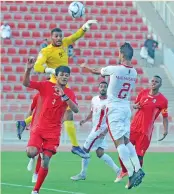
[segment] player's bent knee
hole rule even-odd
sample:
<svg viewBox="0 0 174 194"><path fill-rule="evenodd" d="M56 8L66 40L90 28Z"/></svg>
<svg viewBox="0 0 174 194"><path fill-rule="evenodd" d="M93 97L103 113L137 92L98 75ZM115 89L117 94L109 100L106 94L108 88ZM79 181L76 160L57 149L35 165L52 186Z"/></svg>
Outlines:
<svg viewBox="0 0 174 194"><path fill-rule="evenodd" d="M64 121L72 121L73 119L73 112L69 109L67 110L66 111L64 115Z"/></svg>
<svg viewBox="0 0 174 194"><path fill-rule="evenodd" d="M27 147L26 151L27 155L29 158L33 158L37 155L38 151L39 150L35 147Z"/></svg>
<svg viewBox="0 0 174 194"><path fill-rule="evenodd" d="M96 151L96 154L98 158L101 158L104 154L104 149L100 148L99 147Z"/></svg>
<svg viewBox="0 0 174 194"><path fill-rule="evenodd" d="M116 149L119 145L124 144L125 144L124 136L114 141L114 143L116 147Z"/></svg>
<svg viewBox="0 0 174 194"><path fill-rule="evenodd" d="M48 168L49 165L50 157L46 155L43 155L42 163L41 164L43 168Z"/></svg>

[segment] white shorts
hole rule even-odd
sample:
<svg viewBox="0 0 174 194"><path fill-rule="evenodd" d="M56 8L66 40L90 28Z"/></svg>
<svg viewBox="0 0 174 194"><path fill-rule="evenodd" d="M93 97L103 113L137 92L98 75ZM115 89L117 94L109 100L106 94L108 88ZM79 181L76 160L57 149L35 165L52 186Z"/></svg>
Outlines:
<svg viewBox="0 0 174 194"><path fill-rule="evenodd" d="M112 139L114 140L118 140L120 138L124 136L128 138L129 138L130 134L130 125L131 111L129 106L120 107L118 106L107 107L107 118L108 130L110 134Z"/></svg>
<svg viewBox="0 0 174 194"><path fill-rule="evenodd" d="M88 151L93 150L97 150L99 147L105 149L107 148L106 135L104 136L100 136L106 129L106 125L105 127L101 128L103 127L100 128L96 131L95 132L94 128L88 136L84 144L84 148L88 150Z"/></svg>

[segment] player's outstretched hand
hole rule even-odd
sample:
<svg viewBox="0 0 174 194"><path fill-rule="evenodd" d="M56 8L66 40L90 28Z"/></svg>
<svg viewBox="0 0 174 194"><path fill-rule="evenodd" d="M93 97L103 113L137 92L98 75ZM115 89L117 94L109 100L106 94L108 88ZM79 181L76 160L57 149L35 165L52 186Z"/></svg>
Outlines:
<svg viewBox="0 0 174 194"><path fill-rule="evenodd" d="M29 57L27 63L27 69L32 69L34 66L36 59L33 57Z"/></svg>
<svg viewBox="0 0 174 194"><path fill-rule="evenodd" d="M97 20L88 20L82 27L82 28L84 31L88 31L90 28L92 24L97 24L98 23Z"/></svg>
<svg viewBox="0 0 174 194"><path fill-rule="evenodd" d="M85 68L86 67L86 63L82 63L80 66L81 68Z"/></svg>
<svg viewBox="0 0 174 194"><path fill-rule="evenodd" d="M64 95L64 91L63 90L59 85L56 85L52 87L54 88L56 93L55 94L59 96L63 96Z"/></svg>
<svg viewBox="0 0 174 194"><path fill-rule="evenodd" d="M164 140L168 133L167 130L165 133L164 131L163 137L157 141L161 141Z"/></svg>
<svg viewBox="0 0 174 194"><path fill-rule="evenodd" d="M80 122L80 126L82 126L85 122L85 120L81 120Z"/></svg>

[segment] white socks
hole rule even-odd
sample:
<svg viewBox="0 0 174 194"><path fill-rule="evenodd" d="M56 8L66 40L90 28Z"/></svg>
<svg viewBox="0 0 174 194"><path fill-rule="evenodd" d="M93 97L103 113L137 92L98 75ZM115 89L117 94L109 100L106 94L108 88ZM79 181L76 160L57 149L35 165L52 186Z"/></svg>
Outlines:
<svg viewBox="0 0 174 194"><path fill-rule="evenodd" d="M120 169L114 162L110 156L106 154L103 154L103 156L99 158L102 160L109 166L118 174L118 173Z"/></svg>
<svg viewBox="0 0 174 194"><path fill-rule="evenodd" d="M135 170L136 173L141 167L140 164L138 157L136 153L135 147L133 146L131 142L130 142L125 146L128 148L130 156L130 158L134 166Z"/></svg>
<svg viewBox="0 0 174 194"><path fill-rule="evenodd" d="M131 177L133 175L134 171L134 167L130 159L130 154L128 148L124 145L126 144L122 144L118 146L117 149L119 156L122 161L128 172L129 177Z"/></svg>
<svg viewBox="0 0 174 194"><path fill-rule="evenodd" d="M85 159L83 157L82 162L82 169L80 174L87 176L86 175L86 174L88 166L90 159L89 158Z"/></svg>

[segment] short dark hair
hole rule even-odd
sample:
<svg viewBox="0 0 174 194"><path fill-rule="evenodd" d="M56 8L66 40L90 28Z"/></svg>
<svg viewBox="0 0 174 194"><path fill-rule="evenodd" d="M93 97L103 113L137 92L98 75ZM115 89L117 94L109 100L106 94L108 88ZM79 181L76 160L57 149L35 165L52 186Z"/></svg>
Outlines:
<svg viewBox="0 0 174 194"><path fill-rule="evenodd" d="M63 31L59 28L55 28L51 30L51 35L55 32L61 32Z"/></svg>
<svg viewBox="0 0 174 194"><path fill-rule="evenodd" d="M106 84L108 88L108 83L106 81L102 81L99 83L99 87L101 84Z"/></svg>
<svg viewBox="0 0 174 194"><path fill-rule="evenodd" d="M161 84L162 82L162 78L158 75L154 75L153 77L160 79Z"/></svg>
<svg viewBox="0 0 174 194"><path fill-rule="evenodd" d="M120 53L124 54L123 55L125 60L131 61L131 60L133 56L133 50L132 46L128 43L125 42L120 48Z"/></svg>
<svg viewBox="0 0 174 194"><path fill-rule="evenodd" d="M56 68L55 71L55 75L58 76L59 72L65 72L70 74L70 72L71 72L69 67L67 66L60 66Z"/></svg>

